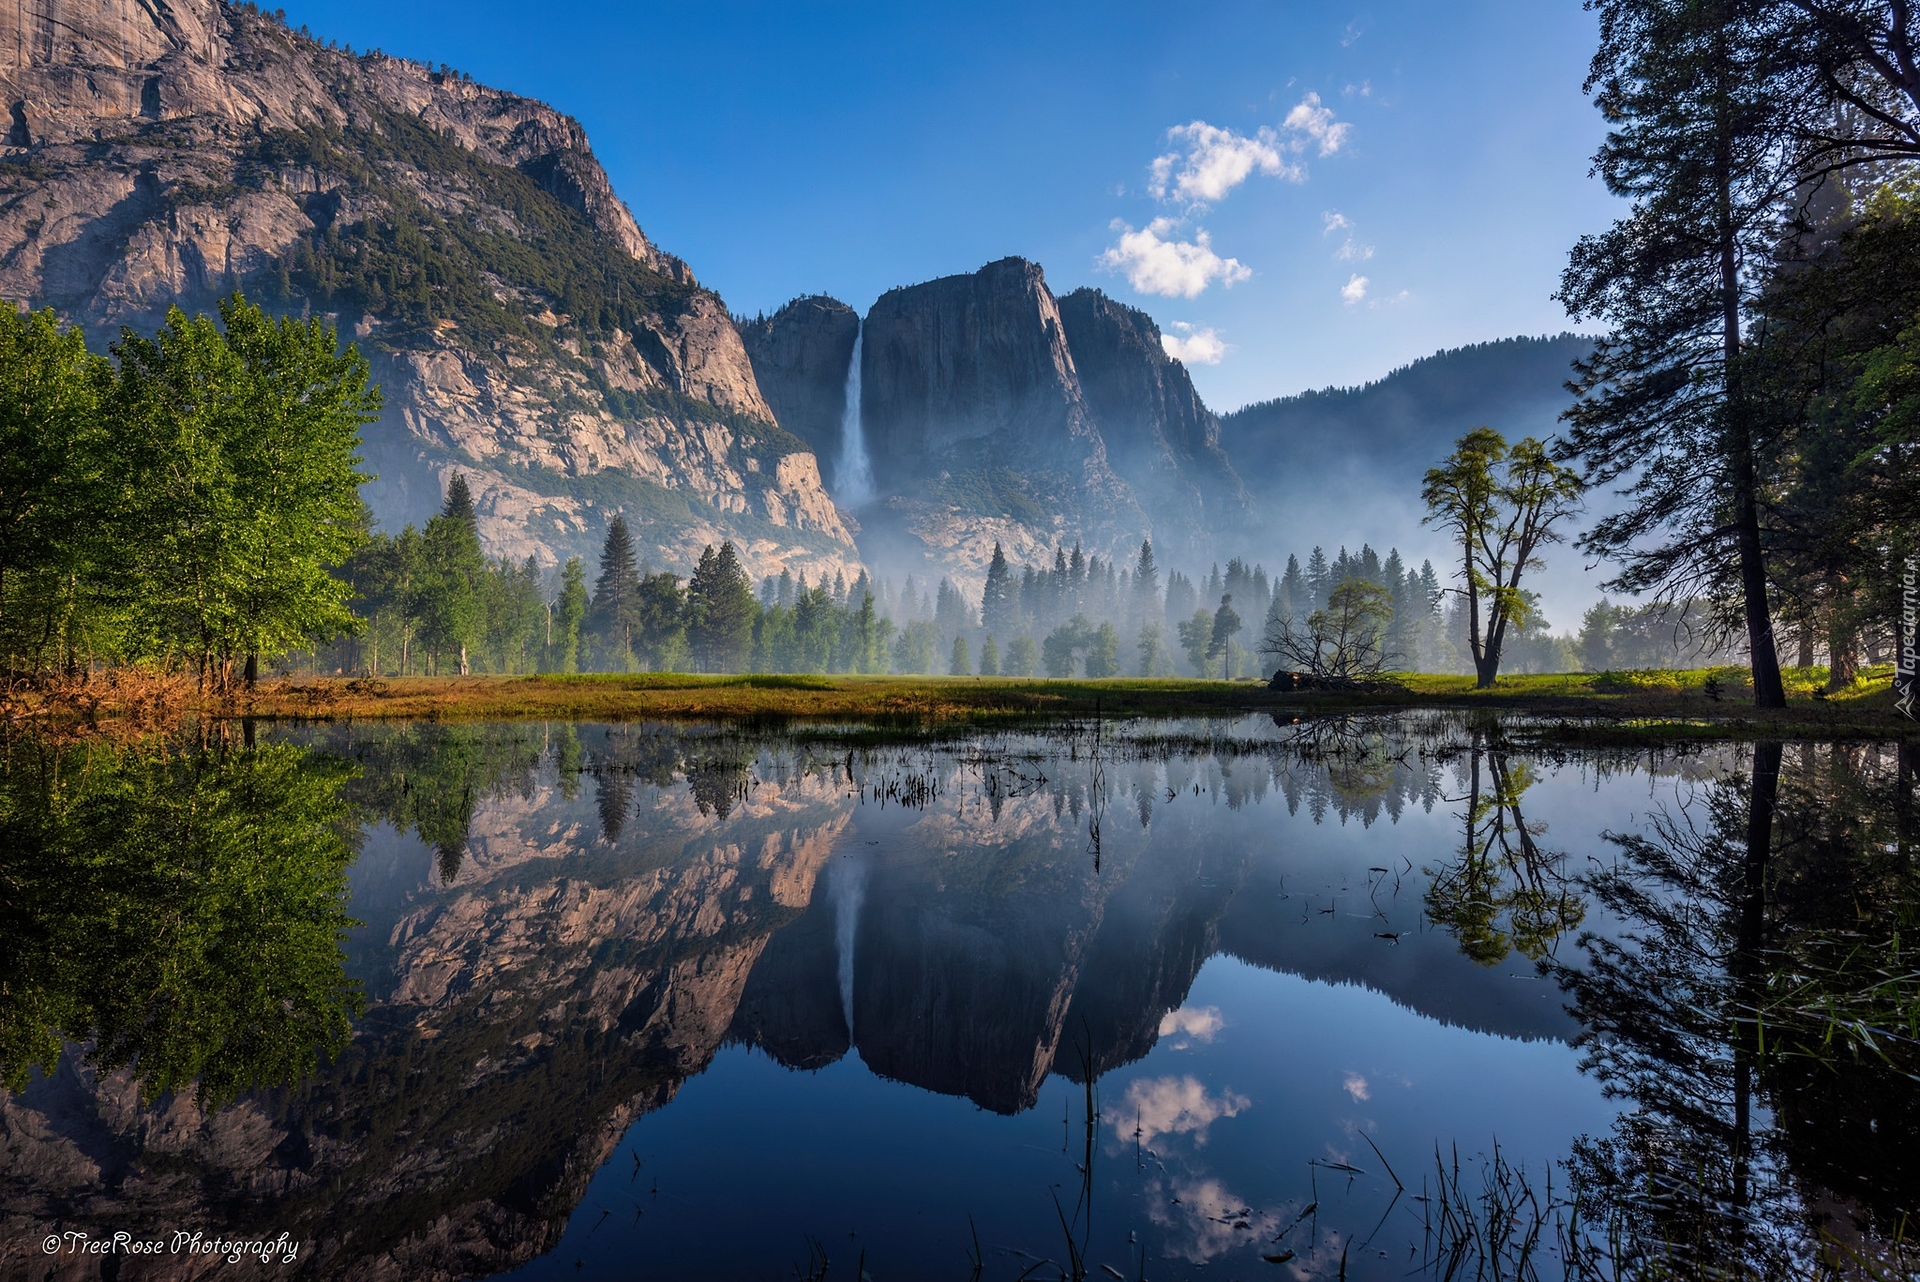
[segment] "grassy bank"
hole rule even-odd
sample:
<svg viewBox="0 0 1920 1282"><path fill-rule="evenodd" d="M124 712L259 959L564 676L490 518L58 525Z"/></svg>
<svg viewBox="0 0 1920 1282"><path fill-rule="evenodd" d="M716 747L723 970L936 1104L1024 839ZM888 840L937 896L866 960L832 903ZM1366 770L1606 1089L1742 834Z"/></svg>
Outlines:
<svg viewBox="0 0 1920 1282"><path fill-rule="evenodd" d="M286 680L264 684L252 700L219 712L270 718L426 718L444 720L516 719L842 720L905 723L1005 724L1062 716L1207 716L1271 710L1293 715L1401 707L1463 707L1596 722L1589 732L1629 732L1635 737L1900 736L1920 731L1892 708L1889 672L1876 672L1839 695L1815 698L1824 670L1790 672L1790 707L1782 711L1756 712L1742 672L1719 669L1673 672L1525 675L1504 679L1491 691L1476 690L1470 677L1405 673L1400 689L1374 695L1274 694L1261 682L1123 678L1099 680L775 675L708 677L675 674Z"/></svg>
<svg viewBox="0 0 1920 1282"><path fill-rule="evenodd" d="M429 719L438 721L557 720L840 721L892 726L992 726L1098 714L1115 717L1217 716L1266 711L1289 717L1399 708L1452 708L1514 713L1558 723L1557 740L1607 742L1734 738L1920 737L1920 727L1893 709L1889 672L1883 667L1834 697L1818 696L1824 669L1789 670L1790 707L1765 713L1752 709L1744 675L1738 669L1514 676L1483 692L1465 676L1401 674L1394 689L1370 695L1276 694L1260 682L1123 678L1099 680L785 675L701 676L673 674L376 678L283 678L265 681L252 694L221 701L200 701L181 678L157 679L148 685L122 677L89 681L90 701L14 695L7 712L12 721L155 719L183 714L275 720Z"/></svg>

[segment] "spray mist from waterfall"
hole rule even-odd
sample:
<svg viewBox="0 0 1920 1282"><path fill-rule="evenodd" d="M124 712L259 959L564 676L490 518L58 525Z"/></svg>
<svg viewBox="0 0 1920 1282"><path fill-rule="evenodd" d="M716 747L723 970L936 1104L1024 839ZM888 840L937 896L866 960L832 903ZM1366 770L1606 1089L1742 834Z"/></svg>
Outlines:
<svg viewBox="0 0 1920 1282"><path fill-rule="evenodd" d="M834 474L833 497L842 507L858 507L874 498L874 479L865 440L861 412L862 385L861 374L864 328L863 321L857 331L845 383L846 407L843 415L841 447Z"/></svg>
<svg viewBox="0 0 1920 1282"><path fill-rule="evenodd" d="M858 920L864 903L867 869L864 859L843 857L834 868L830 891L834 904L839 986L843 1015L849 1038L853 1036L853 1006L854 952Z"/></svg>

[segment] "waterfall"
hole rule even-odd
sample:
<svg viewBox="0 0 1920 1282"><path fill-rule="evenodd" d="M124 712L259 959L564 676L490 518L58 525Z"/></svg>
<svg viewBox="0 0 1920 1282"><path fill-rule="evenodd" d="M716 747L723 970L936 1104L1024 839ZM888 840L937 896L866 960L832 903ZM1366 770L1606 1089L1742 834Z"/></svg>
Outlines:
<svg viewBox="0 0 1920 1282"><path fill-rule="evenodd" d="M874 479L865 440L861 412L862 387L861 374L864 326L862 321L857 330L845 382L846 405L843 416L841 447L835 468L833 486L834 498L843 507L858 507L871 501L874 496Z"/></svg>
<svg viewBox="0 0 1920 1282"><path fill-rule="evenodd" d="M857 925L864 901L867 870L864 859L844 855L833 871L830 892L834 903L839 985L843 1015L850 1042L853 1035L853 1007L854 953Z"/></svg>

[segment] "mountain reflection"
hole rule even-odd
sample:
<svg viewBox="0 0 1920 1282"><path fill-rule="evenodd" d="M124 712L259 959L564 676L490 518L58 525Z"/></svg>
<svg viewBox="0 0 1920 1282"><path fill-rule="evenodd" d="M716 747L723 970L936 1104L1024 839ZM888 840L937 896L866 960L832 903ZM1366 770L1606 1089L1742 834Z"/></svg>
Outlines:
<svg viewBox="0 0 1920 1282"><path fill-rule="evenodd" d="M468 1277L501 1270L548 1252L630 1122L667 1104L729 1044L811 1071L855 1055L873 1073L1011 1116L1032 1108L1050 1076L1087 1087L1166 1042L1204 1045L1223 1027L1220 1010L1187 1002L1200 967L1221 953L1276 971L1372 988L1437 1021L1515 1038L1579 1040L1596 1074L1635 1103L1614 1133L1578 1146L1579 1179L1647 1260L1737 1250L1766 1261L1768 1236L1817 1234L1805 1208L1818 1205L1858 1243L1885 1238L1920 1184L1901 1140L1914 1132L1910 965L1887 951L1913 934L1912 778L1870 747L1763 748L1731 783L1728 754L1641 764L1591 753L1574 774L1677 769L1703 782L1644 831L1616 836L1612 866L1572 876L1569 849L1603 850L1596 832L1554 817L1545 761L1484 724L1401 719L982 737L910 749L663 725L331 728L263 744L9 749L4 807L7 951L0 1040L11 1089L0 1101L0 1221L10 1244L55 1221L104 1230L182 1223L297 1234L312 1276ZM1205 1136L1249 1108L1250 1095L1177 1073L1134 1081L1106 1123L1120 1140ZM1364 869L1275 823L1281 810L1375 852Z"/></svg>

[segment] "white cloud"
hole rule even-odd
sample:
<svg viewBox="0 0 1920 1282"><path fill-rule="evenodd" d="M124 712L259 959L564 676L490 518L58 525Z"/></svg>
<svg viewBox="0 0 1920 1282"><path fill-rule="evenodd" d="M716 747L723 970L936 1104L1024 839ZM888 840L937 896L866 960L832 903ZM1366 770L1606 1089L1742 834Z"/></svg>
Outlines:
<svg viewBox="0 0 1920 1282"><path fill-rule="evenodd" d="M1168 138L1185 148L1158 156L1150 167L1149 190L1157 200L1201 204L1218 202L1255 172L1302 181L1305 169L1287 162L1281 154L1281 140L1274 130L1263 126L1252 138L1198 120L1168 130Z"/></svg>
<svg viewBox="0 0 1920 1282"><path fill-rule="evenodd" d="M1187 364L1219 365L1229 347L1214 328L1197 328L1185 322L1176 322L1172 327L1177 334L1162 333L1161 340L1163 349L1169 357ZM1167 1015L1161 1025L1161 1035L1166 1036L1170 1030L1169 1020L1195 1013L1184 1007ZM1203 1036L1176 1023L1170 1027L1193 1033L1196 1040L1211 1040L1211 1032ZM1218 1012L1213 1008L1206 1008L1217 1020Z"/></svg>
<svg viewBox="0 0 1920 1282"><path fill-rule="evenodd" d="M1196 1145L1205 1145L1207 1129L1217 1120L1236 1116L1250 1106L1250 1100L1227 1089L1215 1097L1193 1076L1138 1079L1129 1084L1120 1112L1112 1120L1118 1137L1132 1139L1137 1126L1140 1142L1149 1145L1160 1135L1192 1135Z"/></svg>
<svg viewBox="0 0 1920 1282"><path fill-rule="evenodd" d="M1349 305L1357 304L1365 299L1370 279L1364 275L1354 274L1340 291L1343 301Z"/></svg>
<svg viewBox="0 0 1920 1282"><path fill-rule="evenodd" d="M1323 212L1323 235L1345 233L1342 243L1335 251L1334 257L1341 261L1361 262L1369 260L1374 255L1374 247L1359 243L1352 234L1355 224L1344 215L1336 211Z"/></svg>
<svg viewBox="0 0 1920 1282"><path fill-rule="evenodd" d="M1197 1008L1184 1005L1167 1013L1159 1024L1158 1033L1162 1038L1181 1033L1195 1042L1209 1043L1226 1024L1218 1008L1211 1006ZM1210 335L1213 331L1201 331Z"/></svg>
<svg viewBox="0 0 1920 1282"><path fill-rule="evenodd" d="M1351 131L1351 124L1336 121L1332 109L1323 106L1317 93L1309 92L1289 113L1283 122L1283 127L1297 134L1302 134L1318 143L1318 154L1324 157L1336 154L1345 143ZM1301 148L1297 140L1292 147L1296 151Z"/></svg>
<svg viewBox="0 0 1920 1282"><path fill-rule="evenodd" d="M1371 1096L1369 1084L1363 1076L1355 1073L1349 1073L1343 1083L1343 1088L1356 1103L1368 1101Z"/></svg>
<svg viewBox="0 0 1920 1282"><path fill-rule="evenodd" d="M1167 218L1157 218L1138 231L1117 218L1111 226L1121 233L1117 243L1102 253L1096 264L1103 269L1123 271L1132 287L1143 294L1195 298L1216 280L1227 287L1251 277L1251 270L1234 258L1222 258L1211 249L1209 233L1197 228L1191 242L1169 238L1181 222Z"/></svg>
<svg viewBox="0 0 1920 1282"><path fill-rule="evenodd" d="M1349 136L1351 125L1336 120L1333 110L1323 105L1317 93L1308 93L1285 117L1279 130L1264 126L1249 136L1198 119L1169 129L1167 136L1176 148L1155 158L1150 165L1148 190L1156 200L1199 208L1220 201L1256 173L1300 183L1308 177L1305 163L1288 158L1304 153L1311 144L1323 158L1339 151Z"/></svg>

